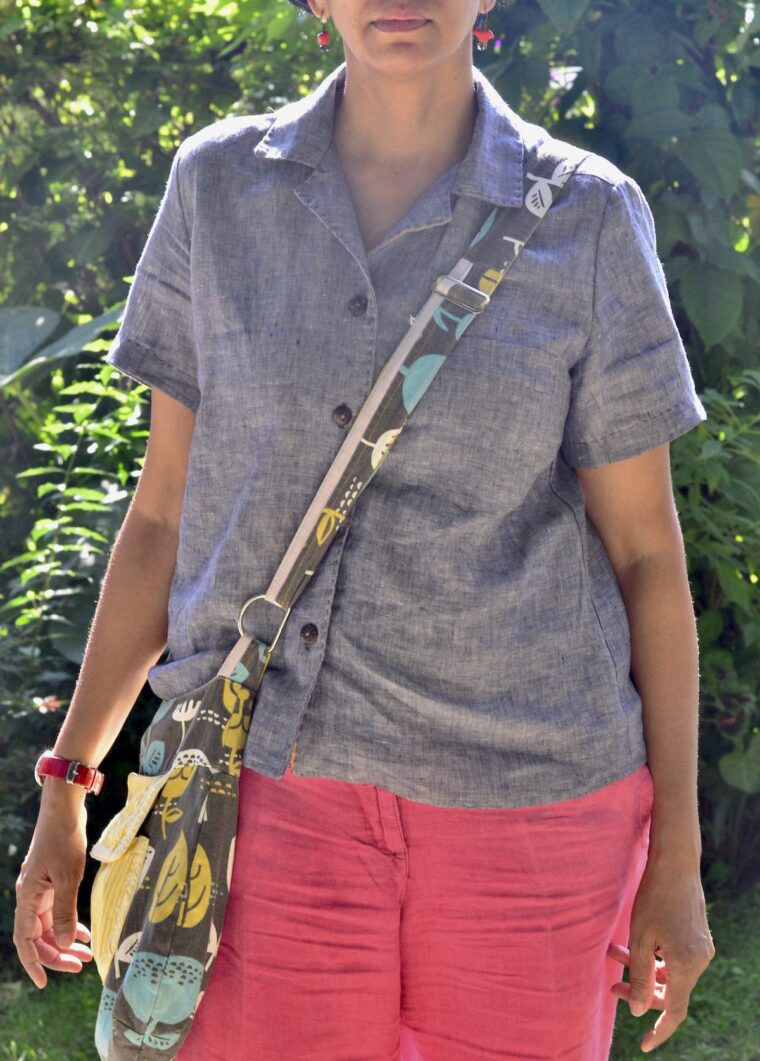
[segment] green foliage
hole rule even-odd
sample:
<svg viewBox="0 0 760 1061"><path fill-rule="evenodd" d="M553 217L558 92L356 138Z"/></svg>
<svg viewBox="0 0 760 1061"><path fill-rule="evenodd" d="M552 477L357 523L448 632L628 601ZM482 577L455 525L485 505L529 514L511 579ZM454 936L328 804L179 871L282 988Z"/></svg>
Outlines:
<svg viewBox="0 0 760 1061"><path fill-rule="evenodd" d="M38 349L40 343L57 328L63 317L53 310L24 307L0 308L0 373L0 390L23 379L27 387L33 374L48 376L53 368L53 363L70 358L78 358L84 349L102 333L121 318L123 306L118 307L74 327L56 341ZM35 350L33 359L27 356Z"/></svg>
<svg viewBox="0 0 760 1061"><path fill-rule="evenodd" d="M110 380L120 375L109 365L80 353L78 365L70 357L60 364L54 357L46 375L31 392L28 376L5 390L9 395L7 427L22 445L13 464L14 475L0 513L3 529L0 570L0 826L5 845L0 857L0 937L9 939L12 931L12 897L19 864L28 843L30 823L37 817L38 786L18 783L18 778L29 778L30 765L39 753L54 742L61 720L53 715L69 703L111 547L126 512L147 435L144 413L145 386L119 390ZM107 344L103 340L90 344L98 355Z"/></svg>
<svg viewBox="0 0 760 1061"><path fill-rule="evenodd" d="M135 389L125 391L108 382L116 372L110 365L81 363L77 368L78 381L56 388L57 396L70 399L41 410L38 405L27 409L32 420L22 426L37 439L32 448L40 453L40 463L17 472L16 483L29 479L32 495L28 509L36 516L20 551L0 564L12 595L0 608L0 615L12 615L15 629L30 626L26 647L42 645L79 664L85 651L82 636L92 612L110 546L124 517L130 491L130 469L124 462L125 453L143 445L147 432L142 417L142 407Z"/></svg>
<svg viewBox="0 0 760 1061"><path fill-rule="evenodd" d="M41 992L25 975L25 982L0 983L0 1060L5 1061L92 1061L97 1058L94 1036L101 985L94 963L87 963L79 974L66 974L48 971L48 984Z"/></svg>
<svg viewBox="0 0 760 1061"><path fill-rule="evenodd" d="M147 431L145 392L102 363L179 143L190 133L226 115L263 112L308 92L343 56L338 34L327 57L316 46L317 21L281 0L16 0L0 9L0 439L5 459L0 467L0 830L11 846L0 864L0 888L7 908L36 812L36 787L17 783L58 730L55 711L69 702L109 553L141 465ZM702 644L700 793L708 883L732 889L756 868L760 833L760 709L758 705L758 538L760 381L758 111L760 11L748 0L512 0L488 18L498 40L475 60L519 115L613 160L641 185L654 212L659 250L675 313L710 420L672 444L673 477ZM114 796L113 789L92 811L92 825ZM124 772L115 746L112 775ZM125 727L128 740L139 709Z"/></svg>
<svg viewBox="0 0 760 1061"><path fill-rule="evenodd" d="M307 56L306 22L286 2L228 3L151 0L137 4L39 0L35 3L17 2L11 14L0 14L0 140L3 145L0 178L0 302L43 306L52 311L96 314L126 296L126 276L132 273L163 189L171 158L180 141L193 130L229 114L266 110L309 88L316 66Z"/></svg>
<svg viewBox="0 0 760 1061"><path fill-rule="evenodd" d="M708 868L705 881L716 886L752 870L760 852L760 822L757 811L760 788L760 745L757 661L760 650L760 624L757 605L758 561L760 554L760 421L760 371L747 368L723 395L709 387L701 394L709 420L672 443L673 479L695 601L700 648L700 801Z"/></svg>

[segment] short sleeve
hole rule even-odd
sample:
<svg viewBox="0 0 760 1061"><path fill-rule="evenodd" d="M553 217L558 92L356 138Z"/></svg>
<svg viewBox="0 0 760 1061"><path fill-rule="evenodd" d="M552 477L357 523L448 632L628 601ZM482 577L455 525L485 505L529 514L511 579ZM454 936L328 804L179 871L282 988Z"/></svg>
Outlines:
<svg viewBox="0 0 760 1061"><path fill-rule="evenodd" d="M626 176L610 190L599 231L594 280L593 313L589 338L581 356L571 370L571 398L560 451L570 466L597 466L628 458L677 438L708 417L697 394L686 352L674 319L663 269L657 254L654 221L645 196L634 179Z"/></svg>
<svg viewBox="0 0 760 1061"><path fill-rule="evenodd" d="M190 268L190 237L181 199L179 176L181 145L174 156L162 199L137 265L117 335L104 360L137 381L162 390L195 412L200 402L196 349L193 328Z"/></svg>

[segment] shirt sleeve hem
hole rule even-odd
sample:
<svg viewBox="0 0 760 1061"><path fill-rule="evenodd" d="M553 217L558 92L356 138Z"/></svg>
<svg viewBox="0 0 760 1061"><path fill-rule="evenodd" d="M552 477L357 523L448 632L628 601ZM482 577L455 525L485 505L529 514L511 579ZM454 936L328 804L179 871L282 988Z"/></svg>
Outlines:
<svg viewBox="0 0 760 1061"><path fill-rule="evenodd" d="M564 447L563 452L570 467L595 467L630 458L674 440L707 419L707 414L702 403L698 397L684 399L676 405L653 417L647 418L600 439L587 440L572 447Z"/></svg>
<svg viewBox="0 0 760 1061"><path fill-rule="evenodd" d="M165 360L153 350L149 350L141 344L124 336L118 336L105 358L106 362L112 365L126 375L142 384L159 389L188 407L192 412L196 412L200 402L200 394L197 384L193 378Z"/></svg>

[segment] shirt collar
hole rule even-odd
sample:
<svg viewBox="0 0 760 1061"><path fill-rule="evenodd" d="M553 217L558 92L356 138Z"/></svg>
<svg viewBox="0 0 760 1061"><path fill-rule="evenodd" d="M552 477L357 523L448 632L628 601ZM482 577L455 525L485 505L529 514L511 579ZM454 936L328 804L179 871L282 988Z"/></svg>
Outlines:
<svg viewBox="0 0 760 1061"><path fill-rule="evenodd" d="M517 207L522 206L524 179L524 140L519 127L522 121L478 68L473 68L478 110L473 136L466 155L459 164L452 192L476 197L500 206ZM317 167L331 143L336 92L345 75L346 65L344 61L304 98L290 102L277 111L267 131L254 148L257 157L295 161L313 167Z"/></svg>

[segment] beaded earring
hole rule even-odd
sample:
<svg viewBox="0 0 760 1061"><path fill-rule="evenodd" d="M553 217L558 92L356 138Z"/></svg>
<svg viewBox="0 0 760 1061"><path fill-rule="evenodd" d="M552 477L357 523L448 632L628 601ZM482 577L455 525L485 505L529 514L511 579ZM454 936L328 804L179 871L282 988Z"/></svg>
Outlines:
<svg viewBox="0 0 760 1061"><path fill-rule="evenodd" d="M486 28L487 12L481 12L477 17L472 33L476 40L476 46L478 50L482 51L486 49L489 41L495 36L492 30Z"/></svg>
<svg viewBox="0 0 760 1061"><path fill-rule="evenodd" d="M329 52L330 38L330 33L329 29L325 28L324 23L327 20L323 20L323 28L317 36L317 40L319 43L320 50L324 53Z"/></svg>
<svg viewBox="0 0 760 1061"><path fill-rule="evenodd" d="M477 17L475 25L472 32L476 40L476 46L478 50L485 50L490 40L494 39L494 33L486 27L487 17L487 12L481 12ZM323 22L323 30L316 36L321 50L324 54L329 51L330 39L330 31L325 27Z"/></svg>

